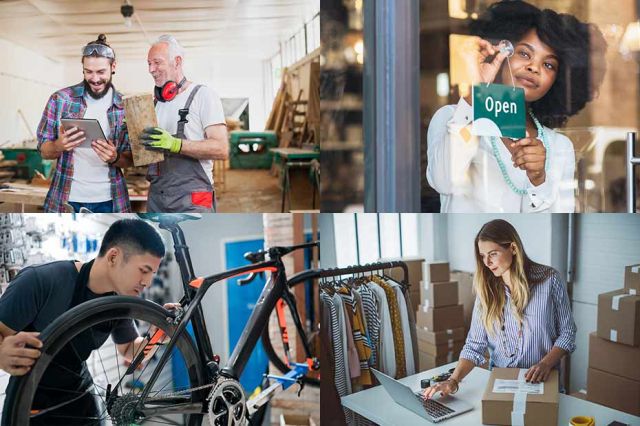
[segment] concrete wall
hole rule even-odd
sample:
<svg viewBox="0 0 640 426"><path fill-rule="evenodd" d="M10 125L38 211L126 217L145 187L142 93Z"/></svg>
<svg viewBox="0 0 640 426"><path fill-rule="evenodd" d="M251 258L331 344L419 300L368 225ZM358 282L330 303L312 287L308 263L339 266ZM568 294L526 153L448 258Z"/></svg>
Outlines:
<svg viewBox="0 0 640 426"><path fill-rule="evenodd" d="M196 276L205 276L214 274L224 271L226 262L224 252L224 246L225 242L249 240L260 238L264 238L262 216L261 214L225 214L223 215L205 215L201 220L184 222L182 225L187 243L190 249L194 269ZM214 352L220 354L223 363L227 359L229 350L227 296L226 283L221 283L212 287L205 296L202 304L207 327Z"/></svg>

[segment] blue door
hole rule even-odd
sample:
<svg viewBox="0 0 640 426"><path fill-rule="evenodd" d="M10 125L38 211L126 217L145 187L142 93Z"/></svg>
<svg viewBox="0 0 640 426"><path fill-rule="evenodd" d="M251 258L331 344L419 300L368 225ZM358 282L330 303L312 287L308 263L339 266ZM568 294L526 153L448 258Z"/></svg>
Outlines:
<svg viewBox="0 0 640 426"><path fill-rule="evenodd" d="M237 285L237 279L246 278L246 275L227 279L228 315L228 330L230 353L235 348L259 296L265 284L265 277L258 276L249 284L241 287ZM268 371L268 358L259 340L240 378L240 382L246 391L250 394L261 385L263 375ZM230 269L240 267L250 263L242 256L246 251L256 251L262 249L264 244L263 238L249 241L231 242L225 244L226 269Z"/></svg>

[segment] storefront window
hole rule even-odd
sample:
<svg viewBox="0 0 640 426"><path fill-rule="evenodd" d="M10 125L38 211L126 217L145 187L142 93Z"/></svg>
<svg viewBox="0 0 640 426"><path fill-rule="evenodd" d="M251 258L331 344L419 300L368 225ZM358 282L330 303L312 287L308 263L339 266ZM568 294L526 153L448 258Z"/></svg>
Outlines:
<svg viewBox="0 0 640 426"><path fill-rule="evenodd" d="M347 210L361 210L364 200L364 165L362 116L363 104L362 77L364 60L363 28L363 0L321 0L321 37L322 45L321 68L321 163L322 167L321 192L321 211L339 212Z"/></svg>
<svg viewBox="0 0 640 426"><path fill-rule="evenodd" d="M637 5L634 1L597 2L545 0L502 2L479 0L460 0L438 1L422 0L420 34L421 79L421 200L422 212L477 210L502 211L535 211L626 212L626 138L628 132L638 132L640 112L639 82L640 36ZM535 157L541 152L539 147L523 144L513 145L511 139L487 137L489 130L480 130L479 121L469 122L458 105L462 96L472 100L471 87L489 74L491 82L524 89L528 135L542 134L532 142L545 148L543 158ZM495 47L504 38L514 45L513 56L493 63L495 51L474 37L479 37ZM535 17L533 6L555 12L544 11ZM499 68L487 74L491 64ZM510 197L517 201L510 204L504 200ZM483 99L476 90L474 100ZM501 133L506 128L497 123Z"/></svg>

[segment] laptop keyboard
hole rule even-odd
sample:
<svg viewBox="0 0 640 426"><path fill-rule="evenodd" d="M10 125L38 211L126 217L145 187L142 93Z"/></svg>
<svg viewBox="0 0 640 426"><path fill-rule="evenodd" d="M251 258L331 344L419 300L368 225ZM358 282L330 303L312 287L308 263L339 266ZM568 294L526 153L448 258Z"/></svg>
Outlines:
<svg viewBox="0 0 640 426"><path fill-rule="evenodd" d="M421 400L423 406L427 413L435 419L454 413L454 411L448 407L438 402L433 399L424 399L422 392L415 392L416 396Z"/></svg>

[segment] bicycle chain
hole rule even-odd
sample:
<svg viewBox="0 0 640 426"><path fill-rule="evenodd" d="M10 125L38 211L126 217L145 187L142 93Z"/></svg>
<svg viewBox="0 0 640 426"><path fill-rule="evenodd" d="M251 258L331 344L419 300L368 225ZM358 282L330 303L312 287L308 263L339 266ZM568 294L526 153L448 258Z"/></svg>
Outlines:
<svg viewBox="0 0 640 426"><path fill-rule="evenodd" d="M212 387L216 384L215 383L213 384L209 384L205 385L180 391L163 394L160 396L148 397L144 400L146 401L150 401L159 399L163 399L169 397L179 396L186 393L193 392Z"/></svg>

